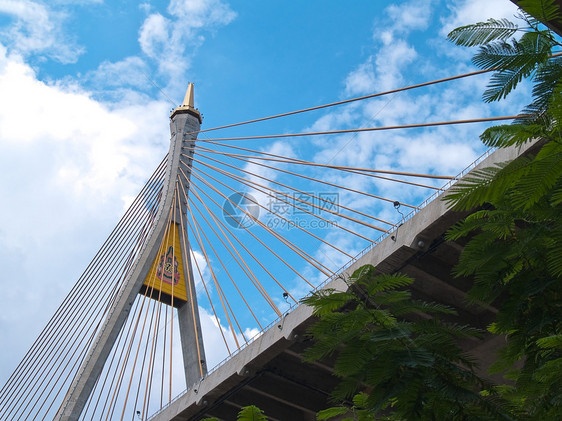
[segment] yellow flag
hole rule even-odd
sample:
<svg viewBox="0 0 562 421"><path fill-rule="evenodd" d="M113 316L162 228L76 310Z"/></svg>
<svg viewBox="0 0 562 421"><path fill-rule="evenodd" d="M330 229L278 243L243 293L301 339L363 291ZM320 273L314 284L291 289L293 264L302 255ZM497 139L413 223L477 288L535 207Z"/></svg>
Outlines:
<svg viewBox="0 0 562 421"><path fill-rule="evenodd" d="M140 292L153 298L159 300L168 304L172 304L172 295L174 307L178 306L187 301L186 285L184 274L184 267L180 242L178 225L171 221L170 228L165 234L163 240L163 245L160 249L160 254L156 256Z"/></svg>

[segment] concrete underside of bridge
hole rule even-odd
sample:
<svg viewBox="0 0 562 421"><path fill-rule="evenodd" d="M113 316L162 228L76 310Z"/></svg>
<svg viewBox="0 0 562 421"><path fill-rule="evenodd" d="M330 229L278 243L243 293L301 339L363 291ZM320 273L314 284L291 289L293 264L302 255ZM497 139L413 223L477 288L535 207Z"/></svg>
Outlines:
<svg viewBox="0 0 562 421"><path fill-rule="evenodd" d="M338 381L334 376L330 360L312 364L303 362L302 353L310 341L306 334L306 328L315 321L310 308L300 304L279 322L208 375L152 418L152 420L196 420L207 417L216 417L222 420L235 420L240 407L251 405L256 405L264 410L270 420L315 420L317 411L331 406L330 393ZM487 305L467 304L466 293L472 285L472 279L452 277L451 272L466 242L449 242L444 240L444 234L448 228L467 215L449 210L444 202L438 198L422 209L390 236L362 256L344 271L343 276L347 276L360 266L370 263L383 273L399 272L415 278L412 293L416 298L443 303L456 309L459 315L456 322L485 329L494 318L497 309ZM473 354L480 363L481 371L483 375L504 339L485 334L482 338L465 340L461 345L463 349ZM521 154L520 150L509 149L495 151L476 168L489 167L494 163L510 160ZM345 290L346 284L340 279L335 279L325 287Z"/></svg>

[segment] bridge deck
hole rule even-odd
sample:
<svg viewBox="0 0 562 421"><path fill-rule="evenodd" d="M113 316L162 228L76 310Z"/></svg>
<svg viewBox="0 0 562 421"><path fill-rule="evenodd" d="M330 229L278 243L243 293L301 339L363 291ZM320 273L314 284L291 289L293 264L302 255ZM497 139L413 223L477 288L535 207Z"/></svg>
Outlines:
<svg viewBox="0 0 562 421"><path fill-rule="evenodd" d="M254 404L264 410L270 420L315 420L317 411L328 408L330 392L338 380L333 376L330 361L312 364L303 363L301 355L307 344L306 329L313 321L311 308L300 304L272 327L209 374L193 387L150 419L154 421L173 420L195 420L206 417L216 417L223 420L234 420L241 407ZM344 271L345 277L364 264L371 264L386 273L400 272L416 279L411 291L415 297L439 302L455 308L460 316L460 322L483 328L487 326L493 318L496 309L490 306L478 305L467 306L465 296L472 283L471 279L453 278L450 273L464 246L464 242L445 242L443 236L447 229L466 215L448 209L443 201L438 198L430 203L402 225L397 231L367 252ZM464 349L471 352L481 363L482 374L490 363L494 352L502 341L489 335L478 339L470 339L461 344ZM480 168L514 158L524 151L512 149L503 149L494 152L475 168ZM325 287L345 290L345 283L340 279L335 279Z"/></svg>

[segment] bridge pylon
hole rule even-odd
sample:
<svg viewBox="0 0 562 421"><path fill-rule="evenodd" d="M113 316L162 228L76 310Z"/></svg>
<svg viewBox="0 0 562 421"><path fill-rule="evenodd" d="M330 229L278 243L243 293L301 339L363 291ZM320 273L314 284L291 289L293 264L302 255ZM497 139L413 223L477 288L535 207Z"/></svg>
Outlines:
<svg viewBox="0 0 562 421"><path fill-rule="evenodd" d="M160 200L151 229L144 233L143 245L125 280L119 289L100 328L54 419L67 421L79 419L97 382L109 356L123 328L138 294L142 294L176 308L180 333L186 384L189 388L207 372L192 264L192 260L186 226L187 198L194 145L202 120L200 113L194 106L194 86L190 82L182 105L173 110L170 119L171 141Z"/></svg>

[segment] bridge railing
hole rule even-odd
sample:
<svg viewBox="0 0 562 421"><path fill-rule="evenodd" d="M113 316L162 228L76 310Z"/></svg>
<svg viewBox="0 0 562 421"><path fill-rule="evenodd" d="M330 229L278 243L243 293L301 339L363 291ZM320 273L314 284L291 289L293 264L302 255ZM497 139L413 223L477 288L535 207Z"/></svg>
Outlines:
<svg viewBox="0 0 562 421"><path fill-rule="evenodd" d="M308 293L307 296L318 290L323 288L338 277L342 276L343 272L395 231L398 227L402 225L430 203L442 195L459 180L490 156L494 149L487 150L452 179L447 182L441 189L436 191L427 198L417 207L402 218L397 225L384 233L343 266L333 275L327 278ZM298 304L294 303L286 310L283 315L275 319L245 343L208 371L206 375L199 380L199 384L208 376L217 370L271 328L281 322ZM185 389L156 412L149 417L149 420L154 418L160 413L181 397L187 393L189 389Z"/></svg>
<svg viewBox="0 0 562 421"><path fill-rule="evenodd" d="M336 274L328 278L316 287L312 292L323 287L334 279L341 275L348 268L386 238L396 231L397 228L402 225L430 203L446 192L451 187L459 180L490 156L490 155L495 149L491 148L487 150L452 179L447 182L441 189L436 191L423 201L421 204L406 215L393 227L388 230L379 237L338 270Z"/></svg>

